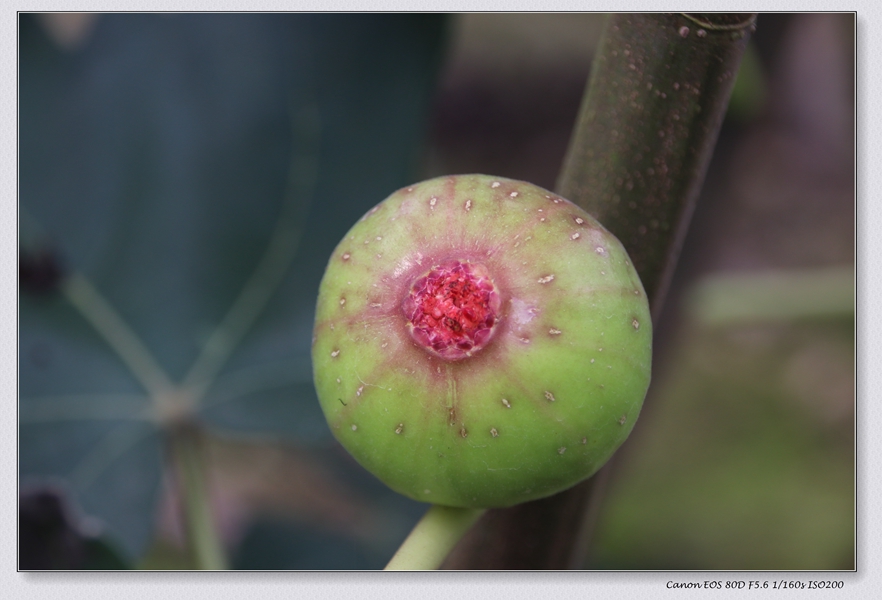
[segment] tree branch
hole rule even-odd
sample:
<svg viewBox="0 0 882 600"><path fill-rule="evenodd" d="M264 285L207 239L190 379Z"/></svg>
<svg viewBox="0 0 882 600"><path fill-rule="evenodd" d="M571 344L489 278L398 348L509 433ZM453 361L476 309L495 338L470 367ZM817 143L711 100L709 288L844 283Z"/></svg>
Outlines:
<svg viewBox="0 0 882 600"><path fill-rule="evenodd" d="M713 151L743 51L754 26L755 14L682 15L664 14L632 14L611 16L594 59L592 72L556 190L591 213L623 242L642 280L656 322ZM609 469L609 464L595 476L560 494L514 507L488 511L451 554L444 566L453 569L561 569L582 567L598 503Z"/></svg>

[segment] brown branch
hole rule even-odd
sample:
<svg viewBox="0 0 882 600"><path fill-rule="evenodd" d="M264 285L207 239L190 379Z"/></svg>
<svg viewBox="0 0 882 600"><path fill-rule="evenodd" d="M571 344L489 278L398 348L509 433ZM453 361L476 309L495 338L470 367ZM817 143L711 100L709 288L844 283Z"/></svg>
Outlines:
<svg viewBox="0 0 882 600"><path fill-rule="evenodd" d="M622 241L640 275L651 304L653 319L657 319L713 150L742 55L754 26L755 14L680 15L666 14L612 15L594 59L592 72L556 190L586 209ZM595 476L556 496L508 508L489 510L449 556L444 566L451 569L562 569L582 567L600 496L609 472L609 464Z"/></svg>

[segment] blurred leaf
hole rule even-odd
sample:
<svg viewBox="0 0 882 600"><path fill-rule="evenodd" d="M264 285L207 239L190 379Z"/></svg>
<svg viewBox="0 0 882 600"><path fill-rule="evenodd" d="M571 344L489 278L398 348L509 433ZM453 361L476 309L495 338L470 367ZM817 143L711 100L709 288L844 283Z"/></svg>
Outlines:
<svg viewBox="0 0 882 600"><path fill-rule="evenodd" d="M440 53L444 20L439 15L199 14L112 14L99 17L89 40L70 52L54 46L30 14L20 16L20 194L23 225L73 273L57 295L22 296L20 312L21 474L68 477L85 509L105 520L131 556L140 556L150 536L162 463L162 418L192 410L204 423L222 429L286 437L309 443L330 438L312 389L309 353L316 290L329 254L350 225L370 207L414 179L425 114ZM103 318L103 335L94 329Z"/></svg>
<svg viewBox="0 0 882 600"><path fill-rule="evenodd" d="M233 558L233 568L241 570L316 570L320 569L351 570L382 569L390 556L372 555L361 543L341 533L330 534L309 524L263 519L253 524Z"/></svg>

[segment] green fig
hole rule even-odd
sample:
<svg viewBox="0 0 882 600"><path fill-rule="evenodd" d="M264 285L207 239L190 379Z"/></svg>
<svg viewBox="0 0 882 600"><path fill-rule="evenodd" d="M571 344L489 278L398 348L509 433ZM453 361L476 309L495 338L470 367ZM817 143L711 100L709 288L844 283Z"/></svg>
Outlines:
<svg viewBox="0 0 882 600"><path fill-rule="evenodd" d="M335 437L363 466L396 491L417 500L440 505L481 508L502 507L544 497L570 487L597 471L629 435L639 414L650 379L652 329L645 291L621 243L586 212L559 196L528 183L481 175L440 177L399 190L369 211L348 233L332 254L320 287L313 341L314 379L322 408Z"/></svg>

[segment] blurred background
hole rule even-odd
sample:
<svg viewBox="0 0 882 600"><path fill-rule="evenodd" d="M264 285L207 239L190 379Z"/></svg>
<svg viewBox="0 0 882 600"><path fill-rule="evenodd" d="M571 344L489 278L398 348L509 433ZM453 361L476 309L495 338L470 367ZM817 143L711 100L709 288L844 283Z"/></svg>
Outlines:
<svg viewBox="0 0 882 600"><path fill-rule="evenodd" d="M20 358L20 568L190 568L176 480L166 462L164 428L181 411L192 416L204 435L212 505L233 569L381 569L427 506L392 494L351 460L330 437L312 390L309 349L315 293L328 255L353 221L400 186L443 173L484 172L554 187L605 18L598 14L65 14L20 14ZM790 14L759 16L656 336L653 383L635 432L616 457L585 568L596 569L853 569L855 564L854 460L854 14ZM98 330L96 322L139 339L169 381L207 384L195 403L152 398L126 358Z"/></svg>

